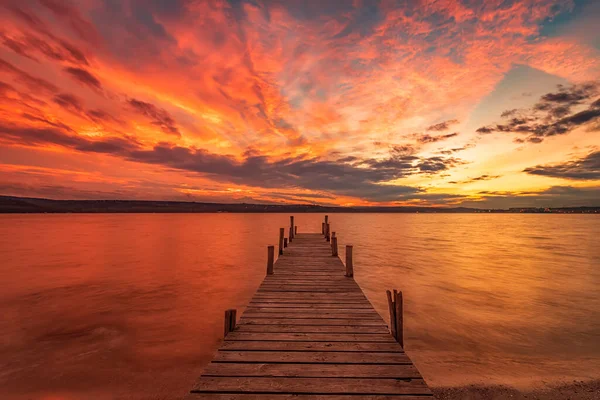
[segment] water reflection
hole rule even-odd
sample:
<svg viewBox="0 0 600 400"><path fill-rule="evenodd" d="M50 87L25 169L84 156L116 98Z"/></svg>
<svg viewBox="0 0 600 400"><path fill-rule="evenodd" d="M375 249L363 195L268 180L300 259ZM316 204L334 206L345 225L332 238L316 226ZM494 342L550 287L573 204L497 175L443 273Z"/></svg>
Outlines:
<svg viewBox="0 0 600 400"><path fill-rule="evenodd" d="M130 215L0 215L0 281L4 282L0 305L0 398L27 398L59 395L65 398L148 398L176 398L186 392L214 351L222 335L223 311L228 308L242 309L264 277L267 245L277 243L278 228L289 223L288 214L134 214ZM600 230L598 216L564 215L414 215L333 214L330 221L339 238L340 250L350 240L354 246L355 277L380 313L387 318L385 288L404 290L407 350L430 384L450 384L475 382L525 384L543 380L599 378L600 371L600 251L596 243ZM300 231L320 229L321 214L304 214L295 216Z"/></svg>

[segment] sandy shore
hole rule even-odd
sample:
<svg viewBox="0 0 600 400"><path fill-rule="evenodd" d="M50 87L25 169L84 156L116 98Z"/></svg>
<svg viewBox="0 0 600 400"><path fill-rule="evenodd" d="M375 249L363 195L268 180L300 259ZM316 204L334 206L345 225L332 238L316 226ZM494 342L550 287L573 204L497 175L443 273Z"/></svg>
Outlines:
<svg viewBox="0 0 600 400"><path fill-rule="evenodd" d="M506 386L484 386L472 385L460 387L444 387L432 388L435 395L436 399L443 400L503 400L507 399L514 400L596 400L600 399L600 380L592 381L574 381L568 384L529 391L520 390Z"/></svg>

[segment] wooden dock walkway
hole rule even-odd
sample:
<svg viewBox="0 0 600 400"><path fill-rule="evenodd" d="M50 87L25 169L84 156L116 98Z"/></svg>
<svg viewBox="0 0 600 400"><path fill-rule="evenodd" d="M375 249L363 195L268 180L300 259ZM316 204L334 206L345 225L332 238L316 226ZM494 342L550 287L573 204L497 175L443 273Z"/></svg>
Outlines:
<svg viewBox="0 0 600 400"><path fill-rule="evenodd" d="M389 331L385 322L374 309L352 277L345 277L345 267L338 256L332 256L332 247L320 233L304 233L293 236L293 240L274 264L274 273L266 277L233 330L227 334L214 359L205 369L188 396L188 400L210 399L215 400L296 399L300 400L317 399L396 399L413 400L431 396L431 392L419 372Z"/></svg>

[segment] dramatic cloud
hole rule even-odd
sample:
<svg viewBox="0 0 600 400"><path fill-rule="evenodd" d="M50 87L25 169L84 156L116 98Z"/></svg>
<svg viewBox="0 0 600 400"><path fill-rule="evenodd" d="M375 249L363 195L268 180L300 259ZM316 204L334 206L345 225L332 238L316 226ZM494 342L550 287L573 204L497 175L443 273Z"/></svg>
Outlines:
<svg viewBox="0 0 600 400"><path fill-rule="evenodd" d="M441 135L437 136L433 136L428 134L417 134L417 141L424 144L427 143L435 143L441 141L446 140L450 138L458 136L458 133L452 133L450 134Z"/></svg>
<svg viewBox="0 0 600 400"><path fill-rule="evenodd" d="M470 187L496 189L491 170L502 174L503 187L512 179L524 179L534 192L546 188L548 180L521 167L536 164L545 167L571 163L569 153L590 147L600 121L599 85L591 83L600 76L600 51L587 36L552 34L558 26L577 26L580 16L589 14L586 3L567 0L411 1L299 1L265 0L165 1L28 0L0 2L0 153L7 161L4 169L41 168L55 180L45 186L48 192L55 188L59 197L69 191L71 175L61 171L86 164L87 183L79 185L84 197L100 193L135 193L165 199L193 196L204 199L259 199L264 202L307 201L353 204L393 203L452 204L478 197ZM44 180L15 172L6 188L29 187ZM496 122L488 111L508 109ZM569 132L573 145L555 144ZM542 143L537 146L523 146L515 142ZM503 133L486 140L483 133ZM457 183L445 194L450 179ZM565 83L553 91L554 82Z"/></svg>
<svg viewBox="0 0 600 400"><path fill-rule="evenodd" d="M72 67L69 67L64 70L69 74L76 80L85 85L95 90L101 90L102 86L99 80L89 72L85 69Z"/></svg>
<svg viewBox="0 0 600 400"><path fill-rule="evenodd" d="M540 165L533 167L527 168L522 171L533 175L537 175L574 180L600 180L600 151L596 151L582 158L561 163L548 165Z"/></svg>
<svg viewBox="0 0 600 400"><path fill-rule="evenodd" d="M449 129L451 125L453 125L459 123L459 121L455 119L454 119L435 124L430 126L425 129L428 131L444 131Z"/></svg>
<svg viewBox="0 0 600 400"><path fill-rule="evenodd" d="M155 105L134 99L128 100L129 105L135 109L136 111L150 119L154 125L158 126L166 133L172 134L177 136L181 135L174 120L166 110L156 107Z"/></svg>
<svg viewBox="0 0 600 400"><path fill-rule="evenodd" d="M514 140L521 143L526 141L532 143L540 143L547 137L566 134L581 126L597 121L600 116L600 109L597 104L600 100L593 101L600 93L600 83L595 82L578 85L565 86L559 85L557 92L548 93L542 96L532 109L525 109L521 110L515 109L504 111L501 117L510 119L505 123L477 128L477 133L486 134L497 132L517 133L528 135L525 139L518 138ZM587 103L587 108L574 113L573 108Z"/></svg>
<svg viewBox="0 0 600 400"><path fill-rule="evenodd" d="M453 184L464 184L476 182L480 181L484 181L496 179L501 177L501 175L491 175L485 174L475 177L460 181L451 181L448 183Z"/></svg>

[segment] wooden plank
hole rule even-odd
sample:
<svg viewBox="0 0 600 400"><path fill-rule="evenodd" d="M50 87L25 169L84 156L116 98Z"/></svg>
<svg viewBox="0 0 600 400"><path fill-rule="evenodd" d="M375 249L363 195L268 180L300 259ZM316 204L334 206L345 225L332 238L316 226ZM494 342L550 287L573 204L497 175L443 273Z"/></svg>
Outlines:
<svg viewBox="0 0 600 400"><path fill-rule="evenodd" d="M385 352L390 353L394 352L403 353L399 346L394 343L367 343L345 342L288 342L242 341L242 342L226 340L222 345L220 351L236 350L241 351L241 350L250 351L254 350L271 351L323 351L350 352L354 351L361 352Z"/></svg>
<svg viewBox="0 0 600 400"><path fill-rule="evenodd" d="M405 353L401 353L395 352L391 353L347 352L325 352L313 351L309 352L287 351L219 351L212 362L239 362L282 363L309 363L342 364L413 364Z"/></svg>
<svg viewBox="0 0 600 400"><path fill-rule="evenodd" d="M340 326L294 325L260 325L245 324L237 326L236 332L257 332L296 333L347 333L354 334L375 333L388 334L388 329L384 326L352 326L344 325Z"/></svg>
<svg viewBox="0 0 600 400"><path fill-rule="evenodd" d="M265 325L306 325L329 326L345 326L349 325L364 326L385 326L382 321L371 319L329 319L323 318L319 319L297 318L247 318L244 316L240 321L240 325L244 324Z"/></svg>
<svg viewBox="0 0 600 400"><path fill-rule="evenodd" d="M334 395L328 394L324 395L304 394L262 394L240 393L191 393L186 396L184 400L273 400L418 400L431 399L433 395L420 395L416 396L408 395Z"/></svg>
<svg viewBox="0 0 600 400"><path fill-rule="evenodd" d="M245 378L233 377L201 377L196 383L191 391L196 393L225 392L242 392L267 394L272 393L301 394L407 394L419 395L431 393L424 381L420 379L388 379L338 378L334 379L322 378L311 378L249 377Z"/></svg>
<svg viewBox="0 0 600 400"><path fill-rule="evenodd" d="M396 343L389 333L383 334L351 334L329 333L276 333L240 332L238 330L228 333L228 340L248 340L255 341L259 340L278 341L288 341L337 342L377 342Z"/></svg>
<svg viewBox="0 0 600 400"><path fill-rule="evenodd" d="M202 376L231 376L248 377L252 376L265 377L308 377L351 378L384 378L407 379L418 379L422 378L414 365L376 365L354 364L278 364L256 363L212 363L203 371Z"/></svg>
<svg viewBox="0 0 600 400"><path fill-rule="evenodd" d="M245 309L244 318L303 318L348 319L352 318L361 319L375 319L379 321L383 321L378 314L370 312L370 313L365 312L361 313L357 312L350 312L346 313L341 311L323 310L310 311L302 310L298 311L293 309L282 312L273 312L257 311L254 309Z"/></svg>

